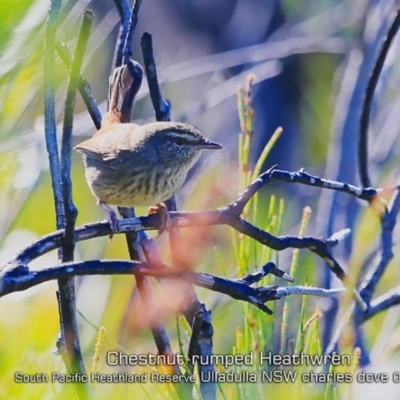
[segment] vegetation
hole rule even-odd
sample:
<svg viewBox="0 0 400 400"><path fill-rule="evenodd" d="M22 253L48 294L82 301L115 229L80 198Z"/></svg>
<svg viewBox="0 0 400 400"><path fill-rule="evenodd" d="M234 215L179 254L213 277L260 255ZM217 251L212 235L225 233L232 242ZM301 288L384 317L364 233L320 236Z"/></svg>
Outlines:
<svg viewBox="0 0 400 400"><path fill-rule="evenodd" d="M330 53L302 57L304 80L304 104L299 110L304 141L307 170L320 167L326 158L327 182L300 171L296 178L300 185L288 185L294 175L286 171L270 169L262 175L266 182L244 202L241 217L271 237L270 247L256 240L257 233L240 227L233 217L227 226L212 226L207 221L171 234L156 239L157 253L145 246L147 261L160 267L158 271L144 266L139 276L111 274L75 277L77 328L86 373L99 378L82 386L82 368L69 335L60 338L60 309L65 299L56 298L56 291L69 291L71 282L65 276L19 292L28 278L27 262L16 263L12 255L59 228L69 230L105 218L88 189L79 156L74 154L69 168L71 144L93 133L98 114L92 102L90 117L75 89L84 87L79 72L90 82L94 98L105 99L113 45L107 45L110 21L121 28L113 67L127 63L131 52L129 35L139 36L135 29L141 1L134 2L132 14L127 2L115 1L118 12L100 8L89 37L91 16L80 3L64 5L57 20L59 1L52 1L52 15L46 25L48 2L24 0L12 7L0 7L1 61L0 176L1 188L0 261L12 271L3 268L0 307L1 398L31 399L44 398L182 398L212 398L231 399L264 398L359 399L371 387L383 393L399 380L398 349L398 273L391 258L397 254L396 219L400 201L392 171L397 171L396 134L381 122L393 118L398 100L392 87L375 87L379 77L396 76L396 65L386 57L400 20L388 8L377 39L365 44L362 83L353 72L353 93L345 99L342 92L334 101L349 104L347 115L339 104L334 115L325 103L331 92L333 69ZM238 125L219 141L227 146L231 157L201 164L178 198L179 210L208 210L226 206L247 189L272 162L274 153L282 141L286 146L297 145L286 138L286 128L277 127L263 146L256 118L265 111L256 103L258 77L251 68L240 76L243 88L228 85L232 98L237 94ZM132 227L126 239L120 233L107 243L108 223L92 223L94 233L89 241L66 235L60 246L63 253L50 252L28 264L32 271L42 271L59 263L58 258L84 266L87 260L136 260L136 267L143 266ZM168 119L170 110L159 91L155 68L163 76L148 34L142 49L151 95L146 97L134 86L137 103L132 113L142 124L149 121L151 100L158 119ZM328 129L332 119L338 131L356 121L364 109L359 138L363 146L346 145L347 135L334 163L330 146L337 146L337 136L324 140L315 131ZM50 173L46 155L59 156L49 148L52 118L48 105L54 103L61 167ZM218 361L215 366L220 382L206 383L206 372L214 368L206 361L199 372L186 356L203 355L212 350ZM186 94L178 84L169 86L168 82L160 88L172 101L172 109L183 109ZM150 356L138 366L121 365L118 354L136 355L166 355L164 362L153 363ZM355 161L359 148L361 187L342 185L354 183L356 173L345 175L346 156ZM373 19L375 8L365 4L360 8L355 27ZM280 4L288 21L305 17L290 1ZM371 104L362 103L364 91L371 97L377 90L382 114L371 112ZM267 287L265 308L245 291L250 279L257 294ZM350 22L340 39L324 31L327 43L357 37ZM169 365L168 356L181 355L179 369L183 383L168 382L168 377L178 376L176 365ZM162 281L150 277L151 305L143 294L143 276L160 274ZM51 24L57 29L58 49L52 66ZM157 228L157 218L140 218L141 227ZM357 288L368 310L354 302L353 289ZM298 287L300 296L281 294L286 286ZM194 284L201 304L187 298L193 293L189 281ZM163 264L175 267L174 276L153 257L159 253ZM203 283L211 276L226 278L217 284ZM215 93L208 113L219 111ZM264 272L271 261L279 269L269 274ZM140 13L152 15L145 7L156 7L146 0ZM63 327L67 333L70 322L63 310ZM270 354L275 357L275 367L262 359ZM77 49L61 59L61 51L68 47ZM104 47L105 56L98 60L95 49ZM282 279L283 270L295 281L288 284ZM310 10L320 18L331 11ZM134 47L132 59L142 59L139 50ZM67 187L70 174L73 192L59 190ZM178 115L190 116L193 104ZM334 5L332 13L351 4ZM72 201L79 213L75 225ZM77 28L80 15L85 15L79 33ZM55 197L51 184L60 191L60 198ZM129 375L136 383L121 383ZM297 363L301 355L308 357L308 362ZM47 149L42 122L46 121ZM10 283L14 281L22 285L14 290ZM390 150L377 145L387 141ZM346 57L350 69L353 54ZM49 62L43 75L43 59ZM137 210L138 215L147 215L147 210ZM157 342L157 334L168 334ZM312 39L311 35L303 37L304 43ZM41 103L46 98L44 117ZM155 46L162 39L154 35ZM105 113L105 101L98 108ZM126 114L132 112L133 98ZM379 69L387 61L387 71ZM126 209L123 216L133 218ZM85 49L85 34L90 43ZM203 79L200 73L191 79ZM114 268L125 268L122 262Z"/></svg>

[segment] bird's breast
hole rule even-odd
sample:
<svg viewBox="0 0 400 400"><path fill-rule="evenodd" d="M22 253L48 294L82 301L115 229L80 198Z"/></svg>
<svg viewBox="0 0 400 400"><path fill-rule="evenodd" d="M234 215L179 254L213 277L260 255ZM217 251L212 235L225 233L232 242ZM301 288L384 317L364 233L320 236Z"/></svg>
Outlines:
<svg viewBox="0 0 400 400"><path fill-rule="evenodd" d="M87 181L92 192L97 199L109 205L128 207L135 206L150 206L167 200L173 196L181 187L186 179L189 168L185 166L183 168L165 167L159 164L151 165L136 165L132 164L129 168L115 169L105 167L101 168L88 158L85 160L86 168L85 172Z"/></svg>

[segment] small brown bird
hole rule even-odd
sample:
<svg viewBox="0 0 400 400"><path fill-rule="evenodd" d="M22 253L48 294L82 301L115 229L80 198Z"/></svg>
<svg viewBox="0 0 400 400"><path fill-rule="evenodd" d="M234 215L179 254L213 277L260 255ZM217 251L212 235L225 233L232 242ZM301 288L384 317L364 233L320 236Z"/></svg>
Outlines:
<svg viewBox="0 0 400 400"><path fill-rule="evenodd" d="M92 138L77 145L74 149L84 155L85 173L86 179L93 194L102 205L109 211L112 228L116 229L116 217L107 205L120 206L124 207L157 205L159 209L165 207L162 203L172 197L182 186L190 169L198 159L202 150L207 149L223 149L220 144L210 141L197 129L184 123L168 122L155 122L141 126L129 123L115 123L107 124Z"/></svg>

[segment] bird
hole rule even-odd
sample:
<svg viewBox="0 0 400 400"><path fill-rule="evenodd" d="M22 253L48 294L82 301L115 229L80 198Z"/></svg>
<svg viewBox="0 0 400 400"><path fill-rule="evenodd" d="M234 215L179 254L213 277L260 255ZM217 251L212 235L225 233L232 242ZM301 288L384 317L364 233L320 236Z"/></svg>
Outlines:
<svg viewBox="0 0 400 400"><path fill-rule="evenodd" d="M177 122L153 122L141 126L133 123L118 123L111 120L107 123L91 138L75 146L74 149L83 155L86 180L91 191L98 203L108 211L112 230L117 231L118 225L115 213L109 206L131 207L150 206L150 213L157 212L161 214L161 226L159 230L159 234L168 229L170 224L169 215L163 202L174 196L184 183L189 171L196 162L203 150L212 150L223 149L223 146L206 138L200 130L188 124Z"/></svg>

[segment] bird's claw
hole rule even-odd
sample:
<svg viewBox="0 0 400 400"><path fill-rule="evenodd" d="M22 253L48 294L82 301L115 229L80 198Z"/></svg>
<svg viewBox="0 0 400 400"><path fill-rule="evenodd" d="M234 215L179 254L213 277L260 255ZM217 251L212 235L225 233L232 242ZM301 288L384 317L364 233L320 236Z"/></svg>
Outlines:
<svg viewBox="0 0 400 400"><path fill-rule="evenodd" d="M109 241L110 243L115 233L120 231L119 230L118 219L116 214L114 211L110 211L112 212L109 212L109 221L111 229L111 232L109 236Z"/></svg>
<svg viewBox="0 0 400 400"><path fill-rule="evenodd" d="M158 235L157 237L161 236L164 232L168 232L171 227L171 220L168 209L164 203L159 203L154 206L149 207L149 214L158 214L160 217L160 225L158 231Z"/></svg>
<svg viewBox="0 0 400 400"><path fill-rule="evenodd" d="M111 231L108 242L112 242L111 241L113 237L116 232L119 232L118 218L116 214L112 208L111 208L106 204L102 202L98 202L107 212L110 225Z"/></svg>

